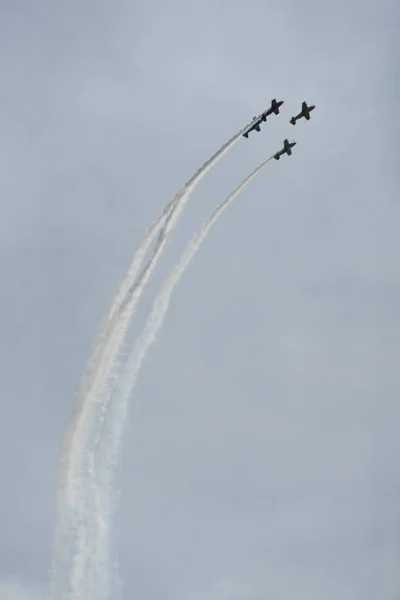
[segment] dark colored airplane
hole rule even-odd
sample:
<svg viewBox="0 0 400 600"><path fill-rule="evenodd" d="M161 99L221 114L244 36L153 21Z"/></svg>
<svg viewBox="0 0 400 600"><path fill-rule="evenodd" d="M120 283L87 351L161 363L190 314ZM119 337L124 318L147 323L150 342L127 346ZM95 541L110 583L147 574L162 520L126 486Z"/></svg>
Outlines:
<svg viewBox="0 0 400 600"><path fill-rule="evenodd" d="M310 120L310 113L315 107L315 105L309 107L305 101L302 104L302 109L300 113L296 116L292 117L290 121L291 124L295 125L297 120L303 117L305 117L306 120Z"/></svg>
<svg viewBox="0 0 400 600"><path fill-rule="evenodd" d="M279 114L279 108L284 102L285 101L281 101L277 102L275 98L271 101L271 107L260 115L260 117L264 122L267 120L267 116L271 115L272 113Z"/></svg>
<svg viewBox="0 0 400 600"><path fill-rule="evenodd" d="M262 131L260 127L261 123L266 121L268 116L272 114L272 113L279 114L279 108L283 103L284 101L277 102L275 98L271 102L271 107L267 110L257 117L255 116L250 126L243 134L244 138L248 138L250 132L254 130L258 132Z"/></svg>
<svg viewBox="0 0 400 600"><path fill-rule="evenodd" d="M288 139L285 139L283 143L284 145L283 149L274 155L275 160L279 160L282 155L286 153L290 156L292 152L291 148L295 146L296 142L289 143Z"/></svg>
<svg viewBox="0 0 400 600"><path fill-rule="evenodd" d="M258 132L262 131L261 130L260 126L262 122L262 121L261 117L258 117L254 116L251 124L249 128L243 133L243 137L248 138L250 132L254 130Z"/></svg>

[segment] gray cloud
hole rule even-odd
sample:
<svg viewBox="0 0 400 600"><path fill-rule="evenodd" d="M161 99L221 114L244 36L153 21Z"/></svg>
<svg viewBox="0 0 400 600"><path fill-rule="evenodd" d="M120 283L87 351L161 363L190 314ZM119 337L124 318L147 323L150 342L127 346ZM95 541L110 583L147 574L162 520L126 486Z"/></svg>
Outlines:
<svg viewBox="0 0 400 600"><path fill-rule="evenodd" d="M89 0L67 4L4 2L1 9L0 190L1 194L2 348L3 417L0 423L0 466L4 491L0 504L0 598L25 598L9 577L44 585L50 561L55 481L60 439L95 329L145 228L188 177L219 146L275 96L286 100L281 115L270 119L262 132L240 142L199 187L143 300L137 319L145 317L155 289L198 223L260 161L279 147L284 136L299 141L292 157L267 166L218 223L178 287L163 330L146 361L132 401L121 470L122 499L114 536L126 598L282 599L389 598L398 590L398 471L399 319L398 164L398 6L395 1L373 2L235 2L94 3ZM318 105L309 123L288 124L303 99Z"/></svg>

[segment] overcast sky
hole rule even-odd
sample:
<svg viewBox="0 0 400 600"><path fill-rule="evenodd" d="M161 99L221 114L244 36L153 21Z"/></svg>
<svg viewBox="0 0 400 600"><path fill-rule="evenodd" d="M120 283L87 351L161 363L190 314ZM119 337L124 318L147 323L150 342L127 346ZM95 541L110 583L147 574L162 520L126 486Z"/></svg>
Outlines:
<svg viewBox="0 0 400 600"><path fill-rule="evenodd" d="M74 394L97 327L145 229L186 180L214 151L275 98L285 100L280 116L272 116L259 132L239 141L195 191L141 305L135 331L140 326L156 290L193 231L221 199L288 137L298 142L292 156L270 163L218 222L177 289L163 329L146 360L132 398L121 467L121 506L113 534L123 582L122 600L387 600L400 597L400 478L399 467L400 320L399 151L399 43L400 7L397 0L298 1L232 0L173 1L73 0L66 2L3 0L0 9L0 233L2 341L1 345L2 417L0 421L0 600L35 600L43 597L51 555L56 476L61 436L74 402ZM309 122L288 123L304 101L317 106Z"/></svg>

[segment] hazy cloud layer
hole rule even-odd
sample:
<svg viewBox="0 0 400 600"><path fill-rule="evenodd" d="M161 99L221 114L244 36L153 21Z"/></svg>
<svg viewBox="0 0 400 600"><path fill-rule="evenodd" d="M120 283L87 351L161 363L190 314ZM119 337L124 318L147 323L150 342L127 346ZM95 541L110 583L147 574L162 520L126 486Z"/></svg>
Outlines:
<svg viewBox="0 0 400 600"><path fill-rule="evenodd" d="M55 481L60 439L94 332L145 228L188 177L227 139L274 98L286 100L280 113L226 156L195 193L137 315L136 332L157 287L194 229L237 183L258 163L279 148L285 136L298 141L292 157L268 165L218 223L176 291L164 329L148 357L133 396L121 470L122 498L115 533L125 600L135 597L145 600L278 600L388 599L399 595L399 391L400 314L398 164L399 46L397 36L400 14L398 1L278 2L112 2L76 1L61 3L3 2L0 14L2 92L0 96L0 237L2 333L1 366L3 413L0 423L0 467L3 492L0 499L0 599L23 600L36 598L45 584L50 560ZM317 105L310 121L291 126L288 121L304 100Z"/></svg>

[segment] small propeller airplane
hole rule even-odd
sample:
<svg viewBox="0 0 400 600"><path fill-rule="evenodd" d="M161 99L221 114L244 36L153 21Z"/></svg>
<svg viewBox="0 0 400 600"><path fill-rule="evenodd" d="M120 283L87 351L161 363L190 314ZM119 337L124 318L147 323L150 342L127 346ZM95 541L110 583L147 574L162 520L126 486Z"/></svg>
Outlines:
<svg viewBox="0 0 400 600"><path fill-rule="evenodd" d="M291 148L295 146L297 142L295 142L289 143L288 139L285 139L283 143L284 146L282 150L281 150L273 156L276 160L279 160L281 155L288 154L289 156L293 153L292 152Z"/></svg>
<svg viewBox="0 0 400 600"><path fill-rule="evenodd" d="M260 126L262 122L266 122L268 116L272 114L279 114L279 108L283 103L284 101L277 102L275 98L271 101L271 107L258 116L259 117L255 116L249 128L243 133L243 137L248 138L250 132L254 130L260 133L261 129Z"/></svg>
<svg viewBox="0 0 400 600"><path fill-rule="evenodd" d="M303 117L307 120L310 120L310 112L315 109L315 105L309 107L305 101L302 104L302 108L301 112L297 115L292 117L290 121L291 124L295 125L297 120Z"/></svg>
<svg viewBox="0 0 400 600"><path fill-rule="evenodd" d="M280 106L285 102L283 100L278 102L277 102L275 98L271 101L271 107L260 115L260 117L264 122L267 120L267 116L271 115L273 113L277 115L278 115L280 111L279 110Z"/></svg>

